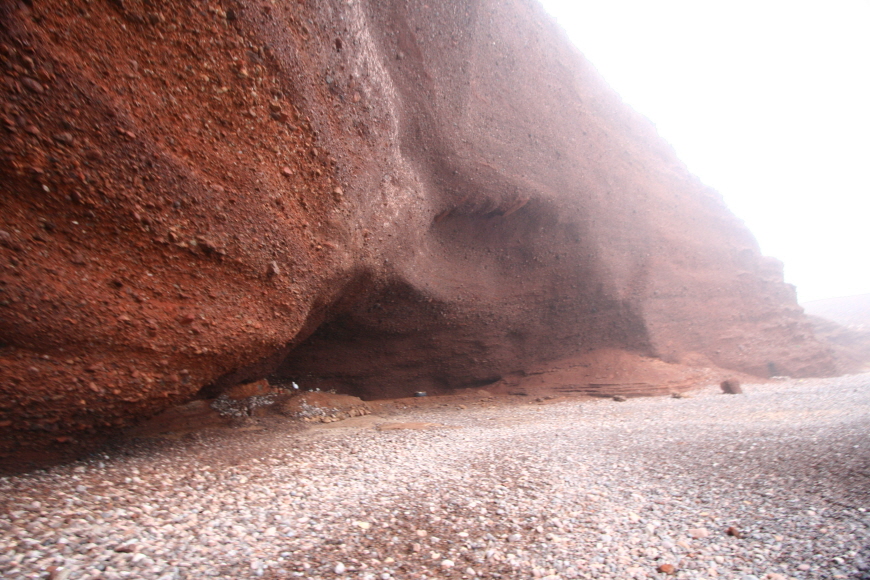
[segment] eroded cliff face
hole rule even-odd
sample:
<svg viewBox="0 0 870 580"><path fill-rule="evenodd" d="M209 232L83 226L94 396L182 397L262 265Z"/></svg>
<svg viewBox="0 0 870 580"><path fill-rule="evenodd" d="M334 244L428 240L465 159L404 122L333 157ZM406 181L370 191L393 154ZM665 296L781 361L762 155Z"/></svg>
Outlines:
<svg viewBox="0 0 870 580"><path fill-rule="evenodd" d="M71 456L114 431L176 403L266 375L371 398L483 385L547 361L603 349L620 349L669 361L716 365L756 374L814 375L833 371L830 353L815 340L776 262L762 257L752 236L714 193L692 177L648 121L627 108L535 3L470 1L452 3L336 1L191 3L131 0L18 3L0 3L3 128L0 203L0 431L0 451L6 464Z"/></svg>

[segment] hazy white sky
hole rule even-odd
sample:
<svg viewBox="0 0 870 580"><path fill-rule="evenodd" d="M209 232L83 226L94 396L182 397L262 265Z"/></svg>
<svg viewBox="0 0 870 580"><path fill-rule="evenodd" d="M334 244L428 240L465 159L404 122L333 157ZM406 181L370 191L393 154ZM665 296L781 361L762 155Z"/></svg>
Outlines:
<svg viewBox="0 0 870 580"><path fill-rule="evenodd" d="M651 119L694 174L721 192L731 209L746 222L757 238L764 253L784 260L786 280L797 286L800 301L870 292L870 26L870 0L781 1L631 0L541 0L547 10L557 18L575 44L630 105Z"/></svg>

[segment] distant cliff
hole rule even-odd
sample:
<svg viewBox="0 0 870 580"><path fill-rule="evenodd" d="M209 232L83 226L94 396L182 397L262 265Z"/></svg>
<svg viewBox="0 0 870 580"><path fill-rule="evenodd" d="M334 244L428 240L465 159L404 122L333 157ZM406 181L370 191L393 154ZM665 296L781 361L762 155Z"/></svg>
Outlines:
<svg viewBox="0 0 870 580"><path fill-rule="evenodd" d="M802 304L817 337L830 345L834 353L838 372L849 373L870 370L870 294L817 300Z"/></svg>
<svg viewBox="0 0 870 580"><path fill-rule="evenodd" d="M844 297L824 299L812 301L801 304L807 314L824 318L851 329L858 330L870 331L870 293Z"/></svg>

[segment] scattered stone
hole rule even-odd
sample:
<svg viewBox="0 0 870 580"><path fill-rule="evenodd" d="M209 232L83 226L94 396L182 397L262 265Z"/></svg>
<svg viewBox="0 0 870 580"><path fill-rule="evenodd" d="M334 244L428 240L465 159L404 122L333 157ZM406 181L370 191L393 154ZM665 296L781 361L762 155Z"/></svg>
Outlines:
<svg viewBox="0 0 870 580"><path fill-rule="evenodd" d="M334 573L337 574L344 574L346 571L346 566L341 562L340 562L335 565L334 569Z"/></svg>
<svg viewBox="0 0 870 580"><path fill-rule="evenodd" d="M293 170L289 167L286 167L286 166L281 168L281 173L286 177L292 177L294 174Z"/></svg>
<svg viewBox="0 0 870 580"><path fill-rule="evenodd" d="M180 322L183 325L189 325L196 321L196 317L194 314L190 313L181 317Z"/></svg>
<svg viewBox="0 0 870 580"><path fill-rule="evenodd" d="M202 248L203 252L210 255L213 254L220 256L224 256L226 253L219 245L209 238L204 236L197 236L195 239L198 247Z"/></svg>
<svg viewBox="0 0 870 580"><path fill-rule="evenodd" d="M41 83L30 77L25 76L21 78L21 84L23 85L28 89L36 93L44 93L44 88Z"/></svg>
<svg viewBox="0 0 870 580"><path fill-rule="evenodd" d="M49 580L66 580L71 576L72 570L68 568L62 566L60 567L50 567L48 571L49 571Z"/></svg>
<svg viewBox="0 0 870 580"><path fill-rule="evenodd" d="M739 539L743 537L743 536L739 530L736 527L730 526L726 529L725 533L729 536L735 537L735 538Z"/></svg>
<svg viewBox="0 0 870 580"><path fill-rule="evenodd" d="M720 384L721 389L724 394L742 394L742 389L739 380L731 378L724 381Z"/></svg>
<svg viewBox="0 0 870 580"><path fill-rule="evenodd" d="M623 402L627 401L626 397L620 395L616 395L612 397L612 400L618 402Z"/></svg>
<svg viewBox="0 0 870 580"><path fill-rule="evenodd" d="M320 422L329 423L353 417L365 416L371 413L369 406L359 398L352 396L321 392L304 392L296 391L279 398L276 404L277 411L281 414L300 419L306 422Z"/></svg>
<svg viewBox="0 0 870 580"><path fill-rule="evenodd" d="M710 533L706 528L696 528L688 530L688 533L692 538L697 539L701 539L709 537Z"/></svg>
<svg viewBox="0 0 870 580"><path fill-rule="evenodd" d="M861 453L845 453L866 432L867 376L860 376L757 386L752 398L733 397L712 405L719 383L698 393L697 402L675 405L662 398L634 399L631 407L614 407L601 400L568 401L544 409L526 405L455 410L455 404L398 407L394 420L454 422L460 429L376 432L376 420L362 421L348 429L313 428L252 415L218 421L207 400L193 401L160 436L173 444L114 450L37 473L0 478L0 494L7 506L0 514L0 535L6 549L0 556L0 578L48 577L63 564L73 578L119 580L121 565L136 578L353 578L357 580L394 580L419 577L565 580L584 577L637 579L674 577L784 580L788 577L859 578L867 559L858 548L870 540L866 526L856 525L856 509L799 501L807 490L834 498L863 493L863 481L820 476L807 458L820 431L790 421L757 425L758 410L839 409L817 420L835 428L825 430L825 445L845 451L832 470L860 465ZM719 490L697 485L697 481L715 479L721 468L707 461L717 451L733 448L733 428L756 438L754 454L734 454L730 485ZM752 521L761 531L757 542L729 541L725 524L706 539L690 540L712 516ZM342 399L328 392L299 392L287 385L288 400L316 402L329 419ZM789 461L788 479L752 486L754 470L763 470L773 459ZM88 377L105 387L121 377L111 365L87 366L79 379L89 396ZM711 433L708 424L722 413L721 404L729 409L729 429ZM662 439L679 432L679 440L697 440L677 453ZM46 428L40 417L15 428ZM152 375L169 389L179 380ZM71 352L56 361L79 363ZM521 514L534 514L534 523L523 521Z"/></svg>
<svg viewBox="0 0 870 580"><path fill-rule="evenodd" d="M59 142L68 146L72 146L74 142L74 138L72 134L68 132L65 132L54 135L54 139Z"/></svg>

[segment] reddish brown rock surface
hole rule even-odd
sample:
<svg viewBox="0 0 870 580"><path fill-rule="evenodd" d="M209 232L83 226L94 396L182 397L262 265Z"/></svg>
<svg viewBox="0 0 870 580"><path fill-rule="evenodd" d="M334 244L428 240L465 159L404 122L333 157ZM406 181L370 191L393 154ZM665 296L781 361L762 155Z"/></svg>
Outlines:
<svg viewBox="0 0 870 580"><path fill-rule="evenodd" d="M0 454L6 467L72 456L114 431L175 404L269 375L368 398L439 392L495 382L546 362L609 348L696 366L718 366L764 376L826 374L833 369L829 352L815 341L776 262L762 257L751 234L717 196L689 173L648 121L627 108L533 2L239 2L209 3L44 1L31 5L4 0L0 4L2 146L0 150Z"/></svg>

